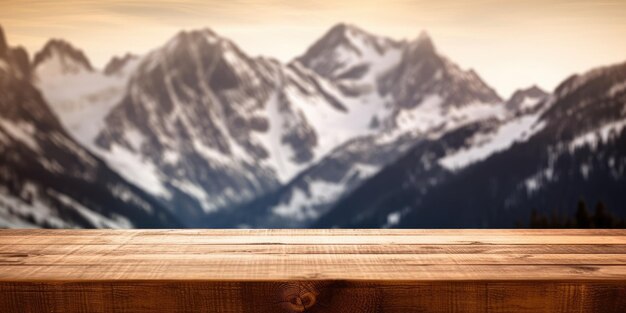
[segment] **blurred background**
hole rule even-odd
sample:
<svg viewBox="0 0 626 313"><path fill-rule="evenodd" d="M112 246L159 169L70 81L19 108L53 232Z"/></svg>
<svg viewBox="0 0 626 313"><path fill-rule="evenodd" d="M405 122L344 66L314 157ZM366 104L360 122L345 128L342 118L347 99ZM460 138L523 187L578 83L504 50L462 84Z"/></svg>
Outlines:
<svg viewBox="0 0 626 313"><path fill-rule="evenodd" d="M0 227L99 228L620 228L626 227L626 5L624 1L451 1L320 1L239 0L235 1L34 1L0 1Z"/></svg>

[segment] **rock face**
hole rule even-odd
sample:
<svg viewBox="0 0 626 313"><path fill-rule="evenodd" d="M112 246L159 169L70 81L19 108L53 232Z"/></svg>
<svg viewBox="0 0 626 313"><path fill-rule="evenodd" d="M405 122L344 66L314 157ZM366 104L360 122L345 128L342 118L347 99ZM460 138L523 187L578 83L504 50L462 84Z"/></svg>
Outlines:
<svg viewBox="0 0 626 313"><path fill-rule="evenodd" d="M430 38L424 33L415 40L407 44L404 48L401 61L394 69L381 78L379 89L382 94L391 94L398 105L404 108L411 108L423 102L426 95L436 94L442 98L442 107L458 107L476 103L497 103L501 100L494 90L487 86L473 70L463 71L455 64L438 54Z"/></svg>
<svg viewBox="0 0 626 313"><path fill-rule="evenodd" d="M335 81L341 80L347 82L358 82L369 78L370 82L383 72L396 65L399 61L403 47L406 43L371 34L355 26L346 24L338 24L332 28L310 47L303 56L297 57L296 61L311 69L319 75Z"/></svg>
<svg viewBox="0 0 626 313"><path fill-rule="evenodd" d="M96 139L96 150L129 179L171 205L184 220L197 226L274 225L302 226L320 215L343 194L392 160L418 138L432 134L435 129L446 130L473 120L500 113L499 97L474 74L462 70L436 53L432 43L426 35L407 43L373 35L353 26L341 24L332 29L308 50L305 55L286 65L270 59L249 57L230 41L207 29L180 33L162 47L141 58L119 103L112 109ZM416 79L430 82L415 98L407 99L403 90L390 87L405 84L405 89L415 88ZM407 72L407 62L417 62L411 73Z"/></svg>
<svg viewBox="0 0 626 313"><path fill-rule="evenodd" d="M0 55L3 59L7 57L8 51L9 49L4 32L0 27Z"/></svg>
<svg viewBox="0 0 626 313"><path fill-rule="evenodd" d="M280 189L239 208L239 214L234 217L215 216L213 221L219 225L230 219L246 226L299 227L307 226L326 213L337 201L387 164L393 161L414 144L428 138L438 137L465 125L480 121L502 120L508 115L497 94L480 79L473 71L465 72L437 52L430 38L424 33L411 42L400 42L387 38L373 35L351 25L340 24L329 31L302 56L296 59L293 63L301 63L328 80L341 91L341 100L349 109L358 108L361 112L360 121L368 121L369 132L340 144L321 160L301 173Z"/></svg>
<svg viewBox="0 0 626 313"><path fill-rule="evenodd" d="M462 191L486 210L467 217L468 226L492 225L501 212L500 208L514 212L502 218L503 225L527 213L526 205L553 205L536 187L541 179L528 178L543 167L546 176L555 177L547 163L579 152L595 136L583 132L600 132L599 148L618 137L608 134L622 129L620 71L611 66L569 79L550 96L536 86L517 91L505 102L472 70L464 70L443 55L425 32L413 40L400 41L372 34L352 25L340 24L332 28L299 57L286 64L268 58L248 56L231 41L208 29L181 32L147 55L114 57L102 71L92 67L85 54L67 42L52 39L36 57L31 67L24 49L10 49L0 35L0 53L6 61L0 67L18 81L32 82L72 137L115 171L157 200L188 227L304 227L308 226L391 227L411 224L409 217L424 219L415 225L428 226L427 222L447 224L440 219L463 207L445 195ZM604 153L597 155L621 173L619 147L611 159ZM501 184L488 196L464 176L486 185ZM522 164L508 177L504 164ZM541 188L567 188L553 179ZM439 207L437 200L449 206L430 213L429 207ZM588 174L593 172L586 163L575 164ZM558 137L569 132L582 138ZM571 139L573 148L561 147ZM609 109L607 103L617 103L617 107ZM528 157L524 160L510 150ZM579 104L559 105L565 101Z"/></svg>
<svg viewBox="0 0 626 313"><path fill-rule="evenodd" d="M624 200L626 154L626 63L593 70L582 75L576 75L566 80L549 96L529 106L532 113L515 116L505 123L496 125L493 130L468 137L463 145L451 148L449 139L426 142L413 147L408 154L387 167L344 199L315 225L321 227L378 227L382 226L413 227L512 227L518 222L527 223L533 208L546 215L573 216L578 198L593 203L600 201L621 217L626 216L623 206ZM544 93L532 88L515 94L507 103L516 109L526 109L527 99L541 97ZM424 157L435 154L435 158L425 164ZM432 183L424 178L433 177ZM502 144L509 137L507 145Z"/></svg>
<svg viewBox="0 0 626 313"><path fill-rule="evenodd" d="M35 61L30 71L33 83L43 94L46 100L71 135L83 145L96 153L94 139L104 126L104 119L113 107L122 99L128 79L137 64L137 59L126 59L124 65L118 65L117 73L108 75L93 68L88 60L80 49L73 47L70 43L59 40L51 40L36 54Z"/></svg>
<svg viewBox="0 0 626 313"><path fill-rule="evenodd" d="M131 64L135 63L140 57L133 54L128 53L121 57L117 56L113 57L105 66L103 72L106 75L115 75L119 76L126 75L129 70L135 68Z"/></svg>
<svg viewBox="0 0 626 313"><path fill-rule="evenodd" d="M235 205L267 193L279 187L299 172L319 160L337 145L369 130L368 121L355 121L354 116L361 113L342 101L340 91L332 84L297 62L285 66L272 59L249 57L231 42L207 29L180 33L162 47L143 57L129 81L122 99L106 118L106 124L96 139L98 147L112 164L126 157L134 159L143 164L142 172L150 175L143 187L170 203L190 223L199 222L198 218L208 213Z"/></svg>
<svg viewBox="0 0 626 313"><path fill-rule="evenodd" d="M0 227L81 227L85 228L104 227L178 227L182 225L159 202L141 190L127 182L96 157L69 136L38 90L30 83L30 68L24 49L10 49L5 42L0 28L0 116Z"/></svg>
<svg viewBox="0 0 626 313"><path fill-rule="evenodd" d="M521 89L514 92L510 99L506 102L506 106L509 111L516 112L516 114L525 114L530 113L537 109L542 100L544 100L549 94L543 90L536 86L532 86L525 89Z"/></svg>
<svg viewBox="0 0 626 313"><path fill-rule="evenodd" d="M304 226L324 213L334 202L399 155L417 141L430 136L438 136L461 125L504 114L498 96L472 72L465 72L436 52L433 44L425 33L411 42L397 41L368 33L352 25L340 24L330 30L302 56L285 65L271 59L248 56L230 41L208 29L181 32L161 47L142 57L127 56L110 60L103 72L92 68L84 54L66 42L52 40L38 53L32 72L33 80L74 138L102 158L125 178L161 200L189 226L224 226L249 225Z"/></svg>
<svg viewBox="0 0 626 313"><path fill-rule="evenodd" d="M63 74L77 73L83 71L92 71L94 70L88 59L81 50L75 48L65 41L57 39L49 40L40 52L35 54L33 64L33 68L37 68L40 76L49 76Z"/></svg>

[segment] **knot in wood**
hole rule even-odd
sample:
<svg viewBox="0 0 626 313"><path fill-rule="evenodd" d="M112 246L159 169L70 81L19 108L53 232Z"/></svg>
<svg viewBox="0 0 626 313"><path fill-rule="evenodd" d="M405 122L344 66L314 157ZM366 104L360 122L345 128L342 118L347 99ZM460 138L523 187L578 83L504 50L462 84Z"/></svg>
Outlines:
<svg viewBox="0 0 626 313"><path fill-rule="evenodd" d="M289 283L283 285L282 291L283 307L292 312L303 312L312 308L316 304L319 293L313 284L303 283Z"/></svg>
<svg viewBox="0 0 626 313"><path fill-rule="evenodd" d="M293 295L287 302L291 310L298 312L302 312L310 308L314 305L316 301L316 296L312 293L308 292L300 295Z"/></svg>

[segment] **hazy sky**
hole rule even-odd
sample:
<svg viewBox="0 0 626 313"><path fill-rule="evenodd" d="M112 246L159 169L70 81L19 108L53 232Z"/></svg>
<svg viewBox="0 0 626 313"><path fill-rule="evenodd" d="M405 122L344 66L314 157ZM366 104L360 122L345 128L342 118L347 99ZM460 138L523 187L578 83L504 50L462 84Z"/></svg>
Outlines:
<svg viewBox="0 0 626 313"><path fill-rule="evenodd" d="M365 0L185 0L129 1L47 0L0 0L0 22L11 44L24 46L33 54L51 37L66 39L85 51L95 66L102 67L111 56L127 52L144 53L159 46L180 30L207 27L233 40L250 54L271 56L287 61L302 53L331 26L339 22L348 22L374 33L400 39L413 39L424 29L431 35L439 51L465 68L473 68L503 96L507 97L516 88L537 84L550 91L567 76L596 66L626 61L626 0L571 1L559 0L466 0L462 1L442 0L387 0L383 1Z"/></svg>

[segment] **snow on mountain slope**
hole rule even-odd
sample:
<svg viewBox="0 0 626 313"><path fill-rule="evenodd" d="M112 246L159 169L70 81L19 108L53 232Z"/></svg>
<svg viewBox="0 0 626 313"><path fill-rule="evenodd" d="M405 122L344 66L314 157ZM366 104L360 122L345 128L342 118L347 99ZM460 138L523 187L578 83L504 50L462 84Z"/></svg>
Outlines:
<svg viewBox="0 0 626 313"><path fill-rule="evenodd" d="M501 125L491 133L478 133L469 139L470 145L447 155L438 161L444 167L450 170L458 170L470 164L484 159L498 151L504 150L516 142L524 140L544 126L538 122L539 114L534 114L508 120Z"/></svg>
<svg viewBox="0 0 626 313"><path fill-rule="evenodd" d="M515 105L509 119L456 138L445 136L438 140L416 145L410 153L385 168L346 197L316 223L315 227L377 227L387 224L390 216L397 220L396 227L512 227L514 223L527 221L533 208L544 214L553 214L555 209L570 217L579 198L592 202L601 201L621 216L626 216L623 210L626 166L626 89L622 87L626 79L626 62L593 70L581 75L575 75L566 80L550 95L520 114ZM435 157L424 163L424 156L434 153ZM453 143L461 138L460 145Z"/></svg>
<svg viewBox="0 0 626 313"><path fill-rule="evenodd" d="M626 152L623 148L626 137L626 87L626 62L615 65L600 67L579 75L573 75L558 86L550 100L550 107L541 118L547 129L543 132L544 137L549 136L550 140L547 149L547 156L542 155L545 159L532 174L528 175L519 185L520 189L535 197L550 196L549 191L562 185L579 187L581 194L590 193L611 198L614 203L621 205L621 191L616 193L614 189L623 186L626 170Z"/></svg>
<svg viewBox="0 0 626 313"><path fill-rule="evenodd" d="M239 208L241 223L250 226L297 227L305 226L324 214L338 200L416 143L427 138L434 138L469 124L483 120L502 119L508 114L497 94L472 71L466 72L437 53L430 38L424 33L413 41L400 42L370 34L351 25L340 24L334 27L293 63L300 63L328 79L342 93L337 96L348 108L359 108L362 115L351 122L359 124L357 128L365 130L359 136L346 141L280 189ZM244 212L256 212L247 220ZM341 127L334 126L333 131Z"/></svg>
<svg viewBox="0 0 626 313"><path fill-rule="evenodd" d="M348 96L359 96L370 93L375 92L377 88L377 78L399 63L401 59L404 42L397 41L371 34L355 26L341 23L331 28L322 38L317 41L301 56L295 60L318 74L331 80Z"/></svg>
<svg viewBox="0 0 626 313"><path fill-rule="evenodd" d="M177 227L182 225L153 198L124 180L96 157L81 146L68 135L40 93L30 82L30 66L22 49L9 48L4 42L4 36L0 29L0 57L0 142L0 227L82 227L86 228Z"/></svg>
<svg viewBox="0 0 626 313"><path fill-rule="evenodd" d="M615 121L604 125L600 128L585 132L585 133L577 135L569 144L569 150L572 151L585 146L595 148L602 143L610 140L616 135L622 132L622 131L626 126L626 119L623 120Z"/></svg>
<svg viewBox="0 0 626 313"><path fill-rule="evenodd" d="M32 67L41 77L53 77L62 75L75 74L82 72L90 72L94 70L88 59L81 50L77 49L70 44L62 40L56 39L52 39L45 44L41 51L35 54Z"/></svg>
<svg viewBox="0 0 626 313"><path fill-rule="evenodd" d="M111 60L103 73L94 70L81 51L62 41L51 41L38 55L33 77L58 115L79 141L103 158L123 176L169 204L189 223L201 223L198 218L222 208L232 207L279 189L282 199L267 210L281 219L305 222L319 215L336 200L422 138L438 136L469 123L502 115L499 97L472 71L464 71L437 53L426 33L409 42L372 35L352 25L340 24L331 29L302 56L285 65L270 59L249 57L230 41L207 29L180 33L163 46L140 58L129 55Z"/></svg>
<svg viewBox="0 0 626 313"><path fill-rule="evenodd" d="M51 40L36 54L32 72L33 80L64 125L74 137L87 147L93 147L93 142L97 134L104 126L104 118L116 103L121 100L129 75L133 70L136 64L136 60L129 60L119 75L111 76L92 68L87 58L82 52L66 42L59 40Z"/></svg>
<svg viewBox="0 0 626 313"><path fill-rule="evenodd" d="M110 153L101 152L95 144L95 139L105 126L104 120L114 106L119 103L125 91L128 80L138 63L140 59L128 55L122 58L113 58L106 67L104 72L94 69L82 52L68 43L60 40L50 40L36 56L32 74L34 82L70 134L84 146L102 157L115 168L128 180L154 194L165 194L165 190L160 186L153 169L141 160L122 151Z"/></svg>
<svg viewBox="0 0 626 313"><path fill-rule="evenodd" d="M393 161L418 142L425 140L434 140L444 135L471 124L480 122L491 123L495 120L500 124L502 112L491 105L487 105L476 113L468 107L457 112L461 117L455 120L427 109L423 112L414 112L417 117L428 120L428 116L436 121L455 121L451 123L433 124L429 127L424 127L419 131L406 131L401 133L396 131L384 132L373 135L359 137L349 141L338 147L322 160L299 175L288 184L273 194L251 203L244 210L261 207L269 207L270 213L264 212L265 219L257 218L257 222L248 222L248 225L270 225L274 227L304 227L326 213L330 207L356 187ZM423 104L427 107L437 101Z"/></svg>
<svg viewBox="0 0 626 313"><path fill-rule="evenodd" d="M134 70L136 66L140 60L140 57L131 53L127 53L120 57L115 55L105 66L103 70L104 74L109 76L128 77Z"/></svg>
<svg viewBox="0 0 626 313"><path fill-rule="evenodd" d="M472 163L482 160L499 151L507 149L516 142L522 142L526 140L545 126L545 122L540 121L541 114L549 107L546 103L548 96L544 91L535 86L529 88L516 91L506 103L504 106L506 109L501 117L501 124L491 132L487 133L478 133L467 140L470 144L466 147L455 151L449 151L446 156L438 160L441 165L449 170L458 170Z"/></svg>
<svg viewBox="0 0 626 313"><path fill-rule="evenodd" d="M336 147L353 138L377 133L381 128L373 127L371 121L379 117L383 119L390 115L391 109L391 101L372 93L356 99L347 97L332 83L320 77L296 61L291 63L287 67L287 74L291 76L288 80L289 84L283 86L286 98L300 109L308 121L315 129L318 139L318 151L316 161L327 154ZM297 90L304 86L303 81L313 82L309 88L311 97Z"/></svg>
<svg viewBox="0 0 626 313"><path fill-rule="evenodd" d="M199 226L204 223L199 217L208 216L221 226L233 224L302 226L321 215L336 201L420 140L437 137L478 121L503 120L508 113L496 93L472 71L465 71L438 53L426 33L411 41L398 41L370 34L352 25L340 24L331 29L302 56L285 65L271 59L249 57L230 41L207 29L180 33L163 46L140 58L129 56L113 59L102 74L92 69L78 51L67 44L51 44L34 75L56 112L76 137L126 178L169 204L189 223ZM255 198L254 209L264 211L258 220L241 222L252 209L225 210L216 215L216 210L239 206ZM93 116L93 122L85 123L85 116ZM81 87L77 90L67 87L75 84Z"/></svg>
<svg viewBox="0 0 626 313"><path fill-rule="evenodd" d="M370 102L348 99L338 86L323 78L297 61L284 65L272 59L249 57L231 42L208 29L180 33L160 48L143 57L129 81L123 97L106 118L105 125L96 140L101 155L113 166L130 176L149 175L144 181L156 182L144 187L179 208L190 222L197 222L197 217L224 207L235 205L274 190L348 140L376 132L370 124L375 115L389 116L388 104L377 97ZM141 173L133 173L133 163L143 163ZM128 166L117 165L123 160Z"/></svg>
<svg viewBox="0 0 626 313"><path fill-rule="evenodd" d="M525 89L521 89L514 92L505 105L508 111L516 112L514 114L526 113L537 110L540 103L549 95L545 91L540 88L536 86L532 86Z"/></svg>
<svg viewBox="0 0 626 313"><path fill-rule="evenodd" d="M422 33L418 38L404 45L402 56L400 63L380 78L378 89L381 94L391 94L397 105L402 108L412 108L423 102L426 97L436 94L442 99L443 108L458 107L480 103L498 104L502 101L495 91L490 87L472 70L465 71L442 55L436 50L433 42L426 33Z"/></svg>

